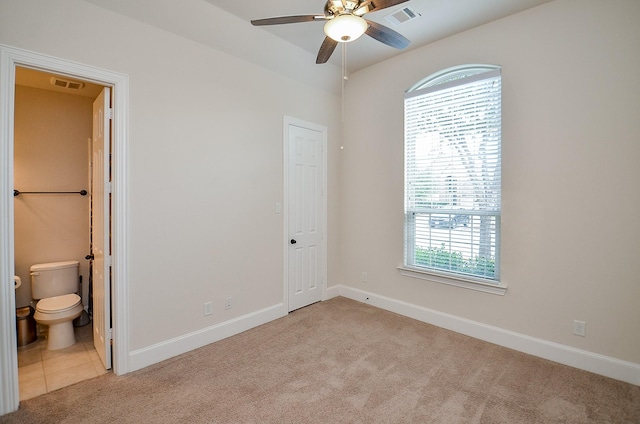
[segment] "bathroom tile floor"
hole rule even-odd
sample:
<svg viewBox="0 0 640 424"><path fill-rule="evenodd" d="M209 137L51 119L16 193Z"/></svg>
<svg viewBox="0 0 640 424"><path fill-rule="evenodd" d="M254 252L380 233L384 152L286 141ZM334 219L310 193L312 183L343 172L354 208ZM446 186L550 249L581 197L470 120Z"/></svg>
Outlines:
<svg viewBox="0 0 640 424"><path fill-rule="evenodd" d="M19 395L21 401L32 398L69 385L107 373L93 345L92 323L84 326L75 328L76 344L67 348L54 351L46 350L46 335L41 333L35 342L18 348Z"/></svg>

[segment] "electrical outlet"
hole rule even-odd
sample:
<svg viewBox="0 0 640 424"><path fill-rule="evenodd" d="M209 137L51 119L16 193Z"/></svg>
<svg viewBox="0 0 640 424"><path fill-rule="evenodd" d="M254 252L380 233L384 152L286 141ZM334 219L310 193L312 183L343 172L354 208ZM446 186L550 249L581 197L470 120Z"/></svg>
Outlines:
<svg viewBox="0 0 640 424"><path fill-rule="evenodd" d="M584 337L586 336L586 322L577 320L574 320L573 325L573 334L576 335Z"/></svg>
<svg viewBox="0 0 640 424"><path fill-rule="evenodd" d="M232 308L232 297L227 297L225 300L225 309L228 310Z"/></svg>
<svg viewBox="0 0 640 424"><path fill-rule="evenodd" d="M213 311L213 302L208 302L204 303L204 316L212 315Z"/></svg>
<svg viewBox="0 0 640 424"><path fill-rule="evenodd" d="M361 279L362 282L367 283L368 281L368 274L366 272L362 272Z"/></svg>

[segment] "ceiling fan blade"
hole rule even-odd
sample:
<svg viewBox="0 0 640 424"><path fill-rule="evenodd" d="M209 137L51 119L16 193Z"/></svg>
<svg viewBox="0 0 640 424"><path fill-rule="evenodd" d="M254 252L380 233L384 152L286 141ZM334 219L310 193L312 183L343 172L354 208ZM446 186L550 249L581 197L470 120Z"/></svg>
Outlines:
<svg viewBox="0 0 640 424"><path fill-rule="evenodd" d="M255 20L251 20L251 24L255 26L274 25L294 23L315 21L318 20L326 20L326 17L323 15L318 16L316 15L297 15L295 16L286 16L270 18L259 19Z"/></svg>
<svg viewBox="0 0 640 424"><path fill-rule="evenodd" d="M372 8L368 12L372 12L380 10L400 4L409 1L407 0L372 0L374 1L371 1Z"/></svg>
<svg viewBox="0 0 640 424"><path fill-rule="evenodd" d="M365 33L369 36L385 44L398 49L404 49L410 44L410 40L409 40L397 32L385 26L372 21L366 20L369 26Z"/></svg>
<svg viewBox="0 0 640 424"><path fill-rule="evenodd" d="M325 37L325 38L321 46L316 60L316 64L322 64L327 62L331 56L337 46L338 42L334 40L329 37Z"/></svg>

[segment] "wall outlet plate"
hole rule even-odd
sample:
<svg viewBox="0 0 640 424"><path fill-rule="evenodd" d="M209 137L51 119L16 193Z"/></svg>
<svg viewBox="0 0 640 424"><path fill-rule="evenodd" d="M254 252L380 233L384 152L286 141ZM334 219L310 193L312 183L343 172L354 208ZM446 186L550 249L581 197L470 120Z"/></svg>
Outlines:
<svg viewBox="0 0 640 424"><path fill-rule="evenodd" d="M576 335L584 337L586 336L586 322L578 320L574 320L573 325L573 334Z"/></svg>

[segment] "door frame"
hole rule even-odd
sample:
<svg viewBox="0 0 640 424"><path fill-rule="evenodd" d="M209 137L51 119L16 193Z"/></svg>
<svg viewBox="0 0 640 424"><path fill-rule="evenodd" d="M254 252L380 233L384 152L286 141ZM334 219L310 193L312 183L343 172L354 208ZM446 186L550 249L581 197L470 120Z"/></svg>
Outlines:
<svg viewBox="0 0 640 424"><path fill-rule="evenodd" d="M129 350L128 245L127 241L128 209L127 167L129 83L127 75L105 70L50 56L0 44L0 415L18 410L19 402L15 302L13 283L14 263L14 232L13 165L15 86L15 69L19 66L54 73L111 87L113 91L112 106L113 110L112 191L112 286L113 372L119 376L130 371Z"/></svg>
<svg viewBox="0 0 640 424"><path fill-rule="evenodd" d="M289 314L289 240L290 236L289 223L289 190L291 182L291 177L289 174L289 163L290 159L289 148L290 127L292 126L304 128L320 132L322 143L322 206L321 204L322 215L321 220L323 228L322 246L323 262L322 290L321 301L327 300L327 226L327 146L327 127L285 115L283 121L283 179L284 183L283 198L283 272L284 279L283 296L283 317Z"/></svg>

